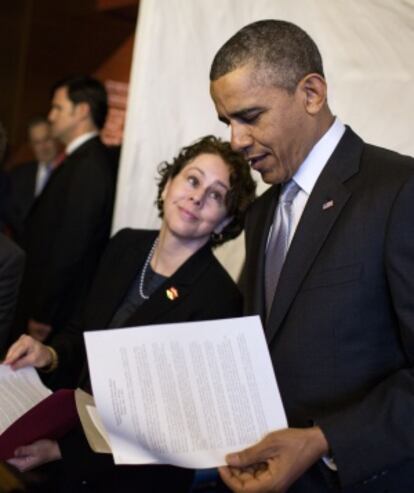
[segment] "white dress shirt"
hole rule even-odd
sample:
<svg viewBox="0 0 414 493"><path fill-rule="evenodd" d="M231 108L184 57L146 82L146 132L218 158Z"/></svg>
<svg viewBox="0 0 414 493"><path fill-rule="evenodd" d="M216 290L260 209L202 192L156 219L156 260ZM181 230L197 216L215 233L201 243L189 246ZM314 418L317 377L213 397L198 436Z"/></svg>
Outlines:
<svg viewBox="0 0 414 493"><path fill-rule="evenodd" d="M65 150L65 155L69 155L72 153L87 141L94 137L98 135L98 132L94 131L93 132L89 132L82 135L76 138L71 142L67 146Z"/></svg>
<svg viewBox="0 0 414 493"><path fill-rule="evenodd" d="M35 197L39 196L43 190L49 178L52 171L53 163L39 162L37 167L35 183L35 194L34 192Z"/></svg>
<svg viewBox="0 0 414 493"><path fill-rule="evenodd" d="M290 244L310 195L321 173L345 132L345 125L336 117L334 122L328 130L314 146L293 177L293 180L301 187L292 203L292 210L290 234L288 240L288 246Z"/></svg>

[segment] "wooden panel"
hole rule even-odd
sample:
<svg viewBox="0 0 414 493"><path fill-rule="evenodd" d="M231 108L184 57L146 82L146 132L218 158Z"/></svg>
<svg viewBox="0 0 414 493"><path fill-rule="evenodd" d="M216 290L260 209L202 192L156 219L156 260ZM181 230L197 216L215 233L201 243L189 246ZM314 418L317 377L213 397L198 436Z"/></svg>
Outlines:
<svg viewBox="0 0 414 493"><path fill-rule="evenodd" d="M138 2L136 1L138 0L96 0L96 7L98 10L117 9L130 6L133 7L137 7Z"/></svg>
<svg viewBox="0 0 414 493"><path fill-rule="evenodd" d="M115 10L98 10L98 3L94 0L15 0L8 5L1 5L10 2L0 2L0 56L2 60L0 79L0 110L13 147L12 163L19 157L18 151L26 140L26 126L29 119L35 114L48 114L50 98L50 88L56 80L68 75L81 73L94 74L103 81L110 79L127 83L132 54L133 37L135 30L138 0L134 0L135 6L127 5L121 0ZM116 7L114 1L111 6Z"/></svg>
<svg viewBox="0 0 414 493"><path fill-rule="evenodd" d="M2 121L6 128L10 138L17 124L16 118L14 114L14 110L21 95L18 91L22 88L18 81L23 76L22 71L24 65L25 51L27 47L27 41L28 19L30 15L31 2L26 0L15 0L12 2L1 2L0 7L0 113Z"/></svg>

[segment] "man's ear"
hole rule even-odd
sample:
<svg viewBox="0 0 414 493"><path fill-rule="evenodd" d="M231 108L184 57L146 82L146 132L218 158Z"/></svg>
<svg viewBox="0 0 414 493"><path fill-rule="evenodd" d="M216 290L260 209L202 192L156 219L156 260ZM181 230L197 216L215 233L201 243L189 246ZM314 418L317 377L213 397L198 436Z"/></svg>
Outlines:
<svg viewBox="0 0 414 493"><path fill-rule="evenodd" d="M91 114L90 107L89 103L85 102L80 102L75 105L75 110L79 120L84 120L91 117L90 116Z"/></svg>
<svg viewBox="0 0 414 493"><path fill-rule="evenodd" d="M322 108L326 105L327 99L327 87L325 79L319 74L315 73L307 74L299 83L298 88L303 96L305 108L308 114L315 115L320 112Z"/></svg>

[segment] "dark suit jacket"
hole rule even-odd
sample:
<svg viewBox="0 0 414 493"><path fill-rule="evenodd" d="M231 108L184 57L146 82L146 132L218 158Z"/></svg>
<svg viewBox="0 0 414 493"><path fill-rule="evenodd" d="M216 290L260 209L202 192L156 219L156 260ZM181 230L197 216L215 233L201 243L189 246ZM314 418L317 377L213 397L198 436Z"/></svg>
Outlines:
<svg viewBox="0 0 414 493"><path fill-rule="evenodd" d="M9 331L13 316L17 297L18 290L23 273L25 256L22 250L4 235L0 233L0 357L7 348L7 343L9 336Z"/></svg>
<svg viewBox="0 0 414 493"><path fill-rule="evenodd" d="M133 326L225 318L241 315L242 301L239 290L212 253L210 248L207 244L189 259L153 293L149 300L144 302L124 325ZM67 368L75 355L83 354L83 330L105 329L125 297L135 277L141 270L158 232L126 229L118 233L109 243L99 267L81 319L56 336L52 343L58 354L61 367ZM192 471L162 466L141 467L119 466L113 469L111 457L93 454L78 434L71 434L61 444L68 476L72 478L71 488L75 488L83 479L96 486L96 491L131 491L132 485L141 491L159 493L165 491L183 493L188 490L192 477ZM178 297L171 301L166 295L166 289L173 286L178 290ZM81 384L87 384L88 377L85 371Z"/></svg>
<svg viewBox="0 0 414 493"><path fill-rule="evenodd" d="M27 218L24 245L27 255L27 265L23 281L21 302L19 303L18 324L21 331L28 317L41 322L50 324L56 329L63 327L73 315L81 300L83 300L101 254L109 236L113 204L115 181L113 165L106 148L97 137L89 140L69 155L53 174L46 185L42 193L36 200Z"/></svg>
<svg viewBox="0 0 414 493"><path fill-rule="evenodd" d="M0 170L0 231L4 231L7 221L7 212L10 200L10 176L1 169Z"/></svg>
<svg viewBox="0 0 414 493"><path fill-rule="evenodd" d="M7 225L11 230L15 241L21 244L23 240L24 224L26 218L35 199L35 191L36 179L38 168L38 164L35 160L20 165L15 168L9 173L10 185L10 195L7 207L6 216Z"/></svg>
<svg viewBox="0 0 414 493"><path fill-rule="evenodd" d="M414 243L414 159L366 144L348 128L319 178L309 199L291 244L279 282L265 331L290 427L306 427L316 422L325 433L338 467L340 481L344 491L407 492L414 488ZM247 218L245 285L246 314L263 313L265 244L279 193L279 187L272 187L258 199ZM307 487L305 477L291 490L300 492L325 491L326 485L321 477L317 490ZM333 207L322 208L328 201L333 201ZM324 465L320 469L328 476L328 470Z"/></svg>

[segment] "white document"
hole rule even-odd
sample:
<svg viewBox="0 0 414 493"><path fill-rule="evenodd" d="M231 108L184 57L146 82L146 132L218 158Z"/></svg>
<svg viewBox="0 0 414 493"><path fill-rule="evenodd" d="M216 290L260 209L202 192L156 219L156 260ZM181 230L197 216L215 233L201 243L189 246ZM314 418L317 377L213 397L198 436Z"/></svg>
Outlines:
<svg viewBox="0 0 414 493"><path fill-rule="evenodd" d="M160 463L192 468L209 468L225 464L225 455L253 444L269 432L287 426L284 412L259 316L222 320L146 326L133 328L86 332L85 337L90 373L96 406L107 433L116 464L139 464Z"/></svg>
<svg viewBox="0 0 414 493"><path fill-rule="evenodd" d="M36 371L33 367L27 367L15 371L11 369L9 365L0 364L0 434L4 432L11 424L33 407L52 393L51 390L44 386L39 377Z"/></svg>

